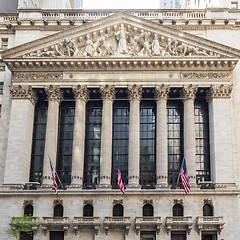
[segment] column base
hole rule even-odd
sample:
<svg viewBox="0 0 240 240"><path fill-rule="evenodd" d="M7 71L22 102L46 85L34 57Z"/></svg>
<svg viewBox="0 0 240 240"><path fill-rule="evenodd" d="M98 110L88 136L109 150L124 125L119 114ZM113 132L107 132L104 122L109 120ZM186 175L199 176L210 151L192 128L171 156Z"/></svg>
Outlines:
<svg viewBox="0 0 240 240"><path fill-rule="evenodd" d="M23 190L24 188L24 184L9 184L5 183L1 186L4 188L10 189L13 190Z"/></svg>
<svg viewBox="0 0 240 240"><path fill-rule="evenodd" d="M128 184L126 187L126 189L136 190L140 190L141 189L141 185L137 184Z"/></svg>
<svg viewBox="0 0 240 240"><path fill-rule="evenodd" d="M52 189L53 187L53 185L51 184L42 184L40 188L45 189Z"/></svg>
<svg viewBox="0 0 240 240"><path fill-rule="evenodd" d="M73 183L71 184L67 186L66 185L66 189L81 189L82 191L83 186L81 184L77 184Z"/></svg>
<svg viewBox="0 0 240 240"><path fill-rule="evenodd" d="M160 183L155 185L155 189L170 189L171 188L170 185L169 185L165 183Z"/></svg>
<svg viewBox="0 0 240 240"><path fill-rule="evenodd" d="M110 189L112 189L112 185L108 184L100 184L96 186L96 189L112 190Z"/></svg>

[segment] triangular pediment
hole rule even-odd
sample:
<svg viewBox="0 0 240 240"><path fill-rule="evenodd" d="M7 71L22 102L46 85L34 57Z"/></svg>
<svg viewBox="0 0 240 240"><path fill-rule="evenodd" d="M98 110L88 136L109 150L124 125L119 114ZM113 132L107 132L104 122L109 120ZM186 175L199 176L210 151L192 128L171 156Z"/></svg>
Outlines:
<svg viewBox="0 0 240 240"><path fill-rule="evenodd" d="M140 18L124 13L119 13L90 23L75 27L13 48L1 53L3 58L8 61L12 59L31 60L38 60L52 61L57 59L67 61L77 59L78 61L92 59L119 59L123 60L144 59L152 59L158 61L166 59L183 61L184 59L193 60L199 59L229 60L238 61L240 54L240 50L234 49L230 47L190 34Z"/></svg>

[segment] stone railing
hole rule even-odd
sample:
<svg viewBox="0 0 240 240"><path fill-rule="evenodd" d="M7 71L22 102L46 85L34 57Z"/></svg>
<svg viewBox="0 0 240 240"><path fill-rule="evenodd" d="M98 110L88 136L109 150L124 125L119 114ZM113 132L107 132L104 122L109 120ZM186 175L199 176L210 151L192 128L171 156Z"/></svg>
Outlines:
<svg viewBox="0 0 240 240"><path fill-rule="evenodd" d="M166 226L168 235L172 230L180 230L187 231L189 235L192 229L193 222L192 221L192 217L183 217L180 216L176 217L167 217L166 220Z"/></svg>
<svg viewBox="0 0 240 240"><path fill-rule="evenodd" d="M39 220L39 218L37 217L27 217L27 219L23 219L22 217L13 217L12 216L10 225L12 229L16 229L21 228L21 225L27 226L25 225L31 226L31 227L33 231L35 235L36 234L39 226L40 225Z"/></svg>
<svg viewBox="0 0 240 240"><path fill-rule="evenodd" d="M75 234L76 236L79 230L80 232L80 228L83 227L83 228L88 227L93 228L95 230L95 234L97 235L99 231L100 225L100 218L98 217L74 217L73 224L73 228L75 232Z"/></svg>
<svg viewBox="0 0 240 240"><path fill-rule="evenodd" d="M65 235L68 233L69 226L70 224L69 217L43 217L42 228L44 230L44 234L46 235L48 230L49 231L53 230L56 231L64 231Z"/></svg>
<svg viewBox="0 0 240 240"><path fill-rule="evenodd" d="M218 231L219 235L220 234L223 228L224 223L223 218L222 216L218 217L208 216L201 217L203 216L199 217L197 217L196 222L196 224L199 235L202 230L213 231Z"/></svg>
<svg viewBox="0 0 240 240"><path fill-rule="evenodd" d="M160 233L161 227L162 226L161 217L136 217L135 219L136 233L139 234L140 230L149 231L154 231L156 230L158 235Z"/></svg>
<svg viewBox="0 0 240 240"><path fill-rule="evenodd" d="M129 232L130 227L131 225L130 221L130 217L105 217L104 221L104 225L105 233L108 234L110 228L124 228L126 232L127 235Z"/></svg>

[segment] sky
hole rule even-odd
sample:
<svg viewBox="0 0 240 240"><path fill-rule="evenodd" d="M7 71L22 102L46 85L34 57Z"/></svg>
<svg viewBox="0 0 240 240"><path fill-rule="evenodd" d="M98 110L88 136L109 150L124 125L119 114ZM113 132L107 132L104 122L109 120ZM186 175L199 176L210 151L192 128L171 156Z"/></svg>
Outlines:
<svg viewBox="0 0 240 240"><path fill-rule="evenodd" d="M115 0L83 0L83 8L86 9L155 9L159 8L159 0Z"/></svg>

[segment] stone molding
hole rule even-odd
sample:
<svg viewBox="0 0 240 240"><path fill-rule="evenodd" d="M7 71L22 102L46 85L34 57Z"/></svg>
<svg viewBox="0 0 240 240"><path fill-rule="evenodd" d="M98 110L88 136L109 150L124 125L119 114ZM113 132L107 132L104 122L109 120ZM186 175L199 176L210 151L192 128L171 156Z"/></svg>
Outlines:
<svg viewBox="0 0 240 240"><path fill-rule="evenodd" d="M161 86L156 86L155 90L154 91L155 96L156 100L163 99L167 100L167 99L169 95L170 89L171 88L167 85L162 84Z"/></svg>
<svg viewBox="0 0 240 240"><path fill-rule="evenodd" d="M93 205L93 200L91 199L87 200L83 200L83 205L85 206L89 204Z"/></svg>
<svg viewBox="0 0 240 240"><path fill-rule="evenodd" d="M59 102L63 100L63 93L60 88L59 86L55 86L51 85L47 87L45 87L45 91L47 95L48 100L51 101L57 101Z"/></svg>
<svg viewBox="0 0 240 240"><path fill-rule="evenodd" d="M211 85L211 86L207 92L206 99L207 101L212 99L215 98L230 98L231 96L232 89L232 85L225 85L221 84L223 85Z"/></svg>
<svg viewBox="0 0 240 240"><path fill-rule="evenodd" d="M86 102L88 101L89 97L89 91L86 86L78 85L72 88L72 89L74 96L75 99L80 99Z"/></svg>
<svg viewBox="0 0 240 240"><path fill-rule="evenodd" d="M124 205L123 204L123 200L121 199L114 199L113 201L113 205L118 204Z"/></svg>
<svg viewBox="0 0 240 240"><path fill-rule="evenodd" d="M204 204L208 204L213 205L213 199L204 199L204 202L203 200Z"/></svg>
<svg viewBox="0 0 240 240"><path fill-rule="evenodd" d="M42 72L36 73L38 72L32 73L33 72L27 73L19 72L15 72L14 75L15 80L58 80L63 78L63 73L55 72L51 73L51 72L44 73Z"/></svg>
<svg viewBox="0 0 240 240"><path fill-rule="evenodd" d="M143 205L148 204L153 205L153 199L144 199L143 201Z"/></svg>
<svg viewBox="0 0 240 240"><path fill-rule="evenodd" d="M181 72L180 75L181 79L228 79L230 75L230 73L228 72ZM227 63L226 64L227 66Z"/></svg>
<svg viewBox="0 0 240 240"><path fill-rule="evenodd" d="M24 200L23 205L24 209L27 205L32 205L33 207L33 200Z"/></svg>
<svg viewBox="0 0 240 240"><path fill-rule="evenodd" d="M55 199L53 202L53 204L54 206L59 205L63 205L63 200L61 199Z"/></svg>
<svg viewBox="0 0 240 240"><path fill-rule="evenodd" d="M173 203L174 201L174 204L179 204L183 206L183 199L174 199Z"/></svg>
<svg viewBox="0 0 240 240"><path fill-rule="evenodd" d="M38 99L36 94L34 90L33 90L31 86L25 86L19 85L17 86L13 85L11 86L10 87L10 92L12 95L12 99L28 99L33 103L31 104L35 105Z"/></svg>
<svg viewBox="0 0 240 240"><path fill-rule="evenodd" d="M183 86L183 87L180 91L180 97L184 99L182 100L188 99L195 100L196 94L198 89L197 86L194 86L191 84L187 86Z"/></svg>
<svg viewBox="0 0 240 240"><path fill-rule="evenodd" d="M110 85L107 85L107 84L103 86L100 86L100 90L99 90L101 94L102 100L104 100L108 99L112 101L114 101L116 92L115 89L115 87Z"/></svg>
<svg viewBox="0 0 240 240"><path fill-rule="evenodd" d="M135 84L133 85L128 87L127 91L128 95L128 97L130 101L135 100L135 99L140 101L142 96L143 91L142 87Z"/></svg>

